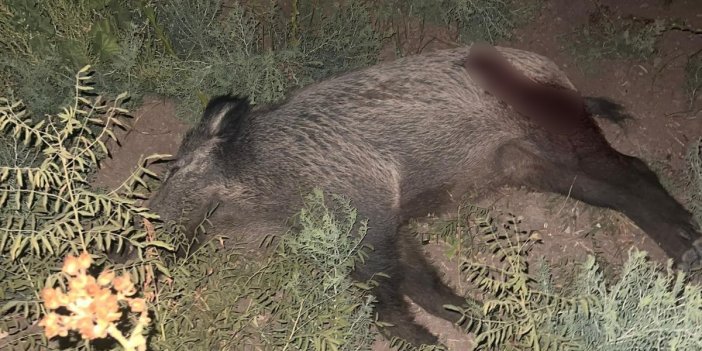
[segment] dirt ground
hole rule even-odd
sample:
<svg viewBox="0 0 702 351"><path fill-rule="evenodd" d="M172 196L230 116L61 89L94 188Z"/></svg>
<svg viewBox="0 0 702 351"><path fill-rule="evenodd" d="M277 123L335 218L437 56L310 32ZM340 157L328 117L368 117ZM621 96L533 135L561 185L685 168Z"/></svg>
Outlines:
<svg viewBox="0 0 702 351"><path fill-rule="evenodd" d="M553 59L570 77L573 82L584 95L608 97L623 105L634 118L620 125L605 121L599 121L609 141L620 151L640 157L654 167L676 196L684 201L679 184L684 175L685 155L693 142L702 136L702 112L690 108L690 101L684 89L684 69L687 57L702 48L702 36L680 31L666 32L660 41L657 52L650 60L599 60L592 71L578 66L566 46L566 41L578 39L565 36L577 26L584 24L595 7L593 0L544 0L543 5L529 23L516 30L516 37L502 44L537 52ZM524 189L501 189L487 198L481 199L478 204L524 216L524 229L540 230L544 243L535 248L532 256L545 255L553 264L562 265L581 260L588 254L593 254L613 265L621 264L626 258L626 250L632 246L648 251L654 260L665 261L665 254L621 214L592 207L566 197L531 192ZM117 186L129 175L140 157L156 153L174 153L188 126L175 118L173 101L151 98L133 114L131 130L118 133L122 147L112 147L112 157L104 162L104 167L95 180L97 185L109 188ZM649 1L635 0L600 0L600 4L609 6L614 14L655 18L684 19L692 28L702 28L702 0ZM470 347L470 337L453 328L449 322L433 318L416 307L418 321L437 333L450 350L462 350ZM458 274L458 261L448 260L440 244L426 245L427 252L446 275L447 281L461 292L466 289ZM431 50L452 46L447 39L431 40L432 35L441 36L441 30L423 36L429 45L416 40L418 33L410 33L406 45ZM389 350L387 342L379 340L374 350ZM383 55L384 59L393 59L390 48Z"/></svg>

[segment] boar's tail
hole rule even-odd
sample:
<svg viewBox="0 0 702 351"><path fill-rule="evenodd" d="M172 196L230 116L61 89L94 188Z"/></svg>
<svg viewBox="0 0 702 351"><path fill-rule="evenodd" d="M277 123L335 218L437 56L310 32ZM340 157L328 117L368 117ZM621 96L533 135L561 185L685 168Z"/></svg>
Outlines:
<svg viewBox="0 0 702 351"><path fill-rule="evenodd" d="M632 119L631 115L626 113L623 106L608 98L602 97L584 97L585 103L588 113L595 117L606 119L616 124L621 124L627 120Z"/></svg>

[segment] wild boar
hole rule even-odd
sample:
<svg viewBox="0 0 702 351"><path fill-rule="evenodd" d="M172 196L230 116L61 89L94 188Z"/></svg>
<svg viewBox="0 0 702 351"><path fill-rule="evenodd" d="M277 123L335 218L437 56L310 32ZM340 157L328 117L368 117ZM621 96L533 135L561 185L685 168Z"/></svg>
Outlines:
<svg viewBox="0 0 702 351"><path fill-rule="evenodd" d="M210 101L198 125L188 133L159 191L152 198L149 205L167 221L182 220L187 232L192 232L209 207L219 204L209 220L214 224L214 234L223 234L235 240L259 240L272 233L283 233L286 220L301 207L303 196L315 186L348 198L370 225L364 241L375 248L366 263L357 267L353 278L365 281L379 271L390 275L375 290L379 320L394 324L387 332L416 344L435 344L437 337L413 321L403 294L434 315L454 322L459 316L441 307L445 304L460 305L466 301L448 288L410 240L398 234L398 228L410 218L456 208L454 200L473 190L494 189L503 185L528 186L537 190L566 194L593 205L613 208L626 214L684 268L699 264L702 253L702 242L689 213L662 187L656 175L639 159L619 153L608 144L586 107L586 101L554 62L536 53L505 47L475 46L450 49L409 57L340 75L302 88L278 105L252 109L245 97L221 96Z"/></svg>

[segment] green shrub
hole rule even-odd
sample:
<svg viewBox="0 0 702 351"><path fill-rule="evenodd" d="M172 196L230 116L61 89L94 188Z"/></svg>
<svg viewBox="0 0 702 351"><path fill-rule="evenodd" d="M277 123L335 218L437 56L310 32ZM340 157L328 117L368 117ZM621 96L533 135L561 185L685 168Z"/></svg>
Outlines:
<svg viewBox="0 0 702 351"><path fill-rule="evenodd" d="M45 114L52 113L54 108L70 102L70 92L73 87L71 77L76 70L88 64L94 65L99 73L96 81L100 83L100 91L116 95L122 91L129 90L133 98L144 92L129 82L134 78L135 71L125 69L149 60L153 57L147 53L152 49L144 46L156 46L155 42L147 38L150 29L144 10L150 6L147 0L61 0L46 2L35 0L7 0L0 3L0 49L3 53L0 63L0 81L5 96L26 101L36 118L42 118ZM129 55L139 41L139 55Z"/></svg>
<svg viewBox="0 0 702 351"><path fill-rule="evenodd" d="M106 265L106 254L115 249L129 246L141 251L148 246L170 248L167 243L149 238L140 221L155 218L136 203L143 195L139 193L144 176L151 174L143 166L119 188L109 193L101 193L90 190L86 176L98 166L98 155L105 152L105 142L113 136L111 129L116 125L121 125L126 110L119 107L126 96L120 95L114 100L107 101L90 93L88 66L75 76L72 102L58 113L34 122L22 102L12 102L4 98L0 98L0 129L4 134L3 141L15 146L14 160L4 157L0 169L0 262L3 268L0 272L0 329L14 331L12 337L4 341L18 345L34 345L42 341L29 325L26 329L18 328L18 321L35 321L42 312L37 293L43 287L53 287L60 279L57 270L65 255L87 251L99 257L99 266ZM160 262L137 262L128 269L136 282L143 282L148 267L163 268Z"/></svg>
<svg viewBox="0 0 702 351"><path fill-rule="evenodd" d="M451 26L456 32L461 41L467 43L474 41L486 41L494 43L499 40L511 37L515 24L515 5L513 1L505 0L485 0L479 1L443 0L439 2L423 0L413 0L411 1L404 1L397 5L402 6L407 13L422 18L431 23Z"/></svg>
<svg viewBox="0 0 702 351"><path fill-rule="evenodd" d="M430 37L434 31L428 29L432 27L446 31L452 37L448 40L458 43L469 44L475 41L485 41L495 44L511 38L515 28L527 22L540 6L540 0L517 1L509 0L482 0L476 1L454 0L413 0L409 1L391 0L380 2L380 8L377 12L377 16L388 37L395 41L395 49L398 56L403 56L407 54L404 41L419 39L419 47L417 52L421 51L425 45L438 38ZM414 32L418 29L419 33Z"/></svg>
<svg viewBox="0 0 702 351"><path fill-rule="evenodd" d="M153 91L169 96L177 97L182 103L181 113L193 118L197 116L207 96L226 93L245 94L255 103L270 103L279 101L292 89L335 73L369 65L375 62L380 45L380 37L373 29L367 6L355 0L334 9L330 15L315 11L312 1L300 1L297 16L293 18L283 16L276 6L265 8L261 15L236 2L228 6L226 13L221 13L221 1L178 0L161 3L157 10L179 59L165 56L154 64L159 68L158 75L149 79L153 84ZM294 34L290 28L294 25L296 29Z"/></svg>
<svg viewBox="0 0 702 351"><path fill-rule="evenodd" d="M208 96L228 93L249 95L254 103L269 103L279 101L290 90L334 73L375 63L380 44L380 37L373 28L367 7L357 0L338 6L329 14L315 11L313 0L299 1L299 13L293 18L284 16L274 2L260 10L234 2L226 5L220 0L180 0L161 2L145 0L54 1L45 4L34 0L10 0L0 5L0 36L5 38L0 47L6 53L0 61L0 79L7 96L25 100L38 118L65 102L72 85L66 74L88 63L93 63L97 71L95 82L98 90L115 95L122 91L129 91L134 103L145 93L161 94L178 99L179 115L191 120L197 116ZM295 33L291 32L294 20Z"/></svg>
<svg viewBox="0 0 702 351"><path fill-rule="evenodd" d="M495 221L487 210L476 209L472 214L494 255L494 260L471 258L465 261L462 268L466 278L476 286L484 297L482 307L462 309L469 329L476 331L476 349L553 350L699 350L702 346L702 291L699 286L688 284L683 273L672 271L670 263L663 271L660 266L647 260L645 253L633 250L616 279L607 279L592 256L582 263L569 282L553 282L551 276L551 269L543 259L536 270L530 272L526 257L529 246L539 237L520 230L518 220Z"/></svg>

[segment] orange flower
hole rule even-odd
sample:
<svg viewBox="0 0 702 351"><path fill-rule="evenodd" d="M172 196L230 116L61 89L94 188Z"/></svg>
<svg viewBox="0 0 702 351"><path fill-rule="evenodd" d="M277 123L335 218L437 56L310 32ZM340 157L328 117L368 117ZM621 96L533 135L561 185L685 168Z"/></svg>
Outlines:
<svg viewBox="0 0 702 351"><path fill-rule="evenodd" d="M88 315L89 313L88 309L92 303L93 299L89 297L78 297L70 302L67 307L70 311L79 316Z"/></svg>
<svg viewBox="0 0 702 351"><path fill-rule="evenodd" d="M90 255L86 252L84 252L77 258L77 262L79 269L85 271L89 269L92 263L92 259Z"/></svg>
<svg viewBox="0 0 702 351"><path fill-rule="evenodd" d="M73 315L69 316L62 316L60 317L65 317L65 325L67 329L71 330L78 329L78 323L81 319L86 317L84 314L80 316Z"/></svg>
<svg viewBox="0 0 702 351"><path fill-rule="evenodd" d="M98 320L96 324L93 327L92 331L92 335L96 338L103 338L107 337L108 332L107 331L109 324L108 322L100 321Z"/></svg>
<svg viewBox="0 0 702 351"><path fill-rule="evenodd" d="M57 335L62 336L67 336L68 332L68 328L65 327L62 316L58 315L57 313L51 312L44 316L44 317L38 324L39 326L44 327L44 332L47 338L52 338Z"/></svg>
<svg viewBox="0 0 702 351"><path fill-rule="evenodd" d="M125 274L115 277L115 272L108 270L104 271L96 278L86 273L92 262L92 258L87 252L83 252L79 257L68 255L61 270L68 275L68 291L66 292L58 288L44 288L41 292L41 297L47 310L52 311L64 306L70 315L62 315L50 311L38 324L44 328L44 332L49 339L58 335L67 336L69 331L74 330L78 332L84 340L90 340L107 337L111 332L107 330L116 327L114 323L122 317L120 301L126 300L130 306L132 312L141 313L137 330L148 324L146 299L140 298L128 298L136 293L136 288L129 275ZM143 335L135 334L127 339L123 337L130 345L138 346L138 350L145 350L145 339ZM115 333L122 333L115 329Z"/></svg>
<svg viewBox="0 0 702 351"><path fill-rule="evenodd" d="M135 299L130 299L128 302L132 312L140 313L146 310L146 303L145 299L141 298L133 298Z"/></svg>
<svg viewBox="0 0 702 351"><path fill-rule="evenodd" d="M97 337L93 331L94 324L91 318L86 316L75 320L75 326L71 329L77 329L83 338L89 340L95 339Z"/></svg>
<svg viewBox="0 0 702 351"><path fill-rule="evenodd" d="M130 296L137 292L133 284L131 281L131 277L127 274L123 274L113 279L113 287L119 292L120 292L126 296Z"/></svg>
<svg viewBox="0 0 702 351"><path fill-rule="evenodd" d="M95 283L89 283L85 288L85 290L89 296L94 297L95 297L101 294L104 294L107 289L103 288L99 285Z"/></svg>
<svg viewBox="0 0 702 351"><path fill-rule="evenodd" d="M106 271L101 272L97 279L97 283L101 286L105 287L112 283L113 278L114 280L115 274L113 271L109 270L104 270Z"/></svg>
<svg viewBox="0 0 702 351"><path fill-rule="evenodd" d="M69 290L67 294L66 293L68 300L72 302L85 297L87 296L86 292L83 290ZM70 286L70 281L69 284Z"/></svg>
<svg viewBox="0 0 702 351"><path fill-rule="evenodd" d="M41 290L41 297L44 302L46 308L51 310L56 309L67 303L67 297L60 289L56 288L53 289L48 287Z"/></svg>
<svg viewBox="0 0 702 351"><path fill-rule="evenodd" d="M75 276L85 271L89 268L92 263L92 258L87 252L83 252L80 256L76 257L71 255L67 256L62 267L62 271L70 275Z"/></svg>
<svg viewBox="0 0 702 351"><path fill-rule="evenodd" d="M142 335L132 335L130 338L132 345L136 345L136 350L139 351L146 351L146 340L144 336Z"/></svg>
<svg viewBox="0 0 702 351"><path fill-rule="evenodd" d="M71 289L71 293L75 291L77 296L84 296L88 295L88 291L85 290L92 285L96 285L96 281L94 277L87 275L79 275L69 280L69 288Z"/></svg>
<svg viewBox="0 0 702 351"><path fill-rule="evenodd" d="M101 297L93 301L89 309L90 313L92 313L98 321L112 322L120 319L121 315L119 311L119 305L117 296L111 294L99 296Z"/></svg>
<svg viewBox="0 0 702 351"><path fill-rule="evenodd" d="M66 257L62 270L65 273L74 276L78 274L79 268L78 258L74 256L70 255Z"/></svg>
<svg viewBox="0 0 702 351"><path fill-rule="evenodd" d="M97 285L94 286L98 288L90 295L97 301L102 301L112 295L112 291L110 289L106 288L101 288Z"/></svg>

